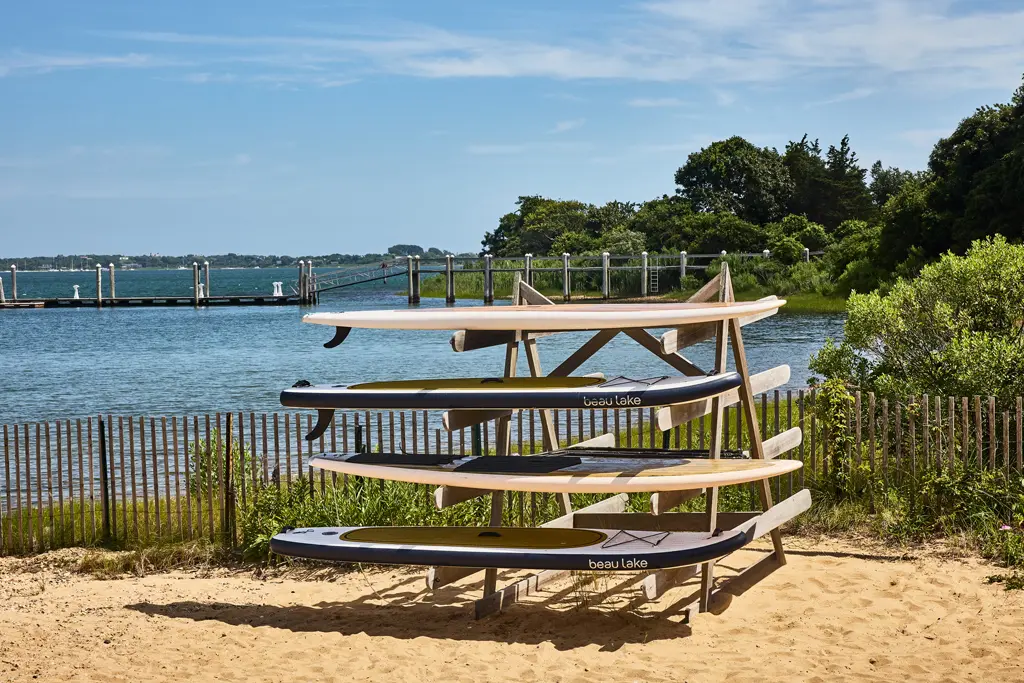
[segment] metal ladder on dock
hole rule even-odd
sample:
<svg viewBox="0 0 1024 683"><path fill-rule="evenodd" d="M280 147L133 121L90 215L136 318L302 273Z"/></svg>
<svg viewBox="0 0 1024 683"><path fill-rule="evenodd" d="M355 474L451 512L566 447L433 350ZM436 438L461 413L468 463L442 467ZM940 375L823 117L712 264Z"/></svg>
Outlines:
<svg viewBox="0 0 1024 683"><path fill-rule="evenodd" d="M660 270L659 257L655 255L651 258L651 263L649 267L649 294L657 294L659 290L659 274Z"/></svg>

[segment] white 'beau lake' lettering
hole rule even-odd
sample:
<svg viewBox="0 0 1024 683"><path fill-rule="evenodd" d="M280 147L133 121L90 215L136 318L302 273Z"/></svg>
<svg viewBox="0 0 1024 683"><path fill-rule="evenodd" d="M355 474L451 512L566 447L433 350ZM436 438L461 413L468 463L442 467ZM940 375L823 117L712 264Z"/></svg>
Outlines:
<svg viewBox="0 0 1024 683"><path fill-rule="evenodd" d="M625 396L601 397L594 398L584 397L583 402L585 407L622 407L639 406L641 403L641 397L627 395Z"/></svg>
<svg viewBox="0 0 1024 683"><path fill-rule="evenodd" d="M636 569L643 569L647 568L648 564L647 560L632 558L623 558L615 560L596 560L588 559L589 568L595 570L616 570L621 569L625 570Z"/></svg>

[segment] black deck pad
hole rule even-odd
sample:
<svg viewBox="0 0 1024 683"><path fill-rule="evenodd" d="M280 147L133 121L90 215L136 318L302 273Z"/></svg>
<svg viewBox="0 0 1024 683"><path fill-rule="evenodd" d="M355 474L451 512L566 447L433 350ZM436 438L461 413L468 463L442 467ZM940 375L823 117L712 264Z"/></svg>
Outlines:
<svg viewBox="0 0 1024 683"><path fill-rule="evenodd" d="M552 451L552 455L567 455L571 454L584 457L612 458L685 459L707 459L711 456L708 450L688 449L683 450L638 448L623 448L610 447L606 448L575 448ZM740 450L723 450L719 456L723 459L748 459L747 454Z"/></svg>
<svg viewBox="0 0 1024 683"><path fill-rule="evenodd" d="M581 459L577 457L548 455L538 456L483 456L474 458L456 467L454 471L459 472L492 473L551 473L566 468L581 464Z"/></svg>
<svg viewBox="0 0 1024 683"><path fill-rule="evenodd" d="M437 466L449 464L459 456L440 454L416 454L394 453L358 453L347 458L347 462L360 464L381 465L412 466Z"/></svg>

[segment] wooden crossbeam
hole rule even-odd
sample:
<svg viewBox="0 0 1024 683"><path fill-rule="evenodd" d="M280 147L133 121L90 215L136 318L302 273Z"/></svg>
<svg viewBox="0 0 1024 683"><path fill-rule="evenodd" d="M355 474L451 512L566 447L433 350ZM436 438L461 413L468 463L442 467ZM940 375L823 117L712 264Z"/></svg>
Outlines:
<svg viewBox="0 0 1024 683"><path fill-rule="evenodd" d="M719 513L720 527L724 528L729 525L749 533L750 541L776 530L782 525L809 509L811 502L810 490L804 489L761 513ZM647 600L653 600L663 594L665 590L673 585L690 578L696 574L696 567L684 567L654 572L644 579L644 593ZM665 520L679 517L679 522L673 522L671 526L683 527L688 525L686 519L680 516L685 515L697 524L700 513L673 513L656 519ZM696 603L687 607L687 611L700 607L700 600ZM742 520L735 524L731 523L737 520ZM708 594L707 601L712 598Z"/></svg>
<svg viewBox="0 0 1024 683"><path fill-rule="evenodd" d="M656 418L658 431L667 431L675 427L708 414L711 412L711 399L706 400L674 405L662 408L657 412ZM786 384L790 378L791 371L789 365L782 365L749 377L753 393L762 393ZM739 390L735 389L722 394L723 405L727 407L738 403L740 399Z"/></svg>
<svg viewBox="0 0 1024 683"><path fill-rule="evenodd" d="M717 323L712 322L684 326L667 331L660 338L662 352L668 354L677 352L685 348L710 339L714 337ZM761 313L740 318L740 325L745 326L776 314L778 309L774 309ZM775 300L779 298L773 295L757 300L762 301Z"/></svg>

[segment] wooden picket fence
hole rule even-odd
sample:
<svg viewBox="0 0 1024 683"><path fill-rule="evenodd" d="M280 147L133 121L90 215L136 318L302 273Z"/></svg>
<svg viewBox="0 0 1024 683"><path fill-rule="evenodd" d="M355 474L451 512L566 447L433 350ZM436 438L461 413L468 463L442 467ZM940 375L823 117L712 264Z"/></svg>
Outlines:
<svg viewBox="0 0 1024 683"><path fill-rule="evenodd" d="M346 492L349 480L308 467L309 458L316 453L359 450L415 453L493 453L494 422L447 434L437 412L338 412L329 430L312 445L302 438L314 425L311 413L243 413L148 417L110 415L2 426L3 470L0 474L0 554L30 553L58 547L109 544L126 547L206 537L218 542L236 541L235 515L269 486L286 487L306 477L313 495L323 495L330 486ZM797 426L803 431L803 443L783 457L800 459L805 467L772 482L778 496L790 494L841 466L884 485L905 486L924 473L961 465L1022 473L1022 399L1017 397L1014 410L998 409L994 397L914 397L896 402L856 393L845 408L845 424L826 424L819 416L819 397L814 390L773 391L756 397L763 439ZM710 420L705 416L667 432L658 432L654 409L553 411L561 442L569 445L606 433L615 433L618 446L701 449L709 447ZM523 410L512 419L512 448L522 454L542 451L539 412ZM745 447L749 441L737 406L727 407L724 427L726 447Z"/></svg>

